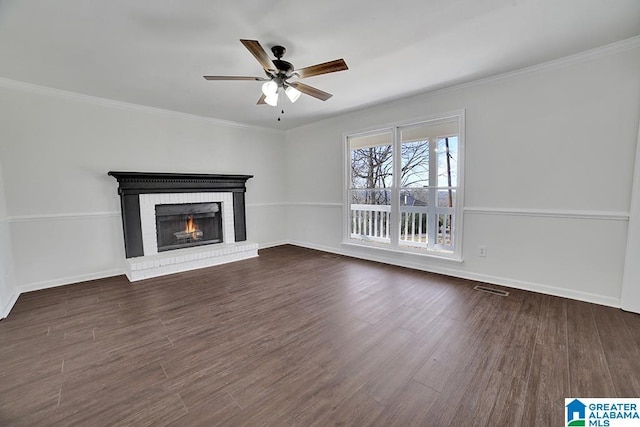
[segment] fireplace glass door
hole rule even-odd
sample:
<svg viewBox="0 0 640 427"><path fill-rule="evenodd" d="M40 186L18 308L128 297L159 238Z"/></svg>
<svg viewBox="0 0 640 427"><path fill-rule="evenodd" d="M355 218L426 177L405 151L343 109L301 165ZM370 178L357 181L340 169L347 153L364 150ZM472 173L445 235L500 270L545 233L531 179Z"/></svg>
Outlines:
<svg viewBox="0 0 640 427"><path fill-rule="evenodd" d="M208 244L219 243L223 241L222 230L222 202L208 202L204 203L170 204L156 205L155 209L156 215L156 227L158 252Z"/></svg>

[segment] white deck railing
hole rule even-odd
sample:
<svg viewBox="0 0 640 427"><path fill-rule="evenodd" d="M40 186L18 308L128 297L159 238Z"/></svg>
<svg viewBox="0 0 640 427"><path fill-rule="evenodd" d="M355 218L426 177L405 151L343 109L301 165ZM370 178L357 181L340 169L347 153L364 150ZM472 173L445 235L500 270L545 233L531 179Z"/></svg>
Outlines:
<svg viewBox="0 0 640 427"><path fill-rule="evenodd" d="M351 204L351 238L362 238L374 241L379 241L388 243L390 238L389 234L390 226L391 205Z"/></svg>
<svg viewBox="0 0 640 427"><path fill-rule="evenodd" d="M351 225L350 230L351 238L384 243L390 243L391 213L391 205L351 204ZM428 216L428 206L400 206L400 232L399 239L401 244L416 247L429 247L428 232L427 228L430 224ZM453 214L453 208L437 208L438 223L437 242L431 242L440 249L451 250L451 234ZM435 217L433 225L435 228Z"/></svg>

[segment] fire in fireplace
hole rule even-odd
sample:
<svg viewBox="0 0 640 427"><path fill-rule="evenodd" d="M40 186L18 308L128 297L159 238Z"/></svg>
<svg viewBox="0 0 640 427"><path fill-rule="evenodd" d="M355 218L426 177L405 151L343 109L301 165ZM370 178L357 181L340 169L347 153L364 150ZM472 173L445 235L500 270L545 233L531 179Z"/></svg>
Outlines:
<svg viewBox="0 0 640 427"><path fill-rule="evenodd" d="M223 242L222 229L221 202L208 202L206 203L164 204L155 206L156 221L158 252L188 247Z"/></svg>

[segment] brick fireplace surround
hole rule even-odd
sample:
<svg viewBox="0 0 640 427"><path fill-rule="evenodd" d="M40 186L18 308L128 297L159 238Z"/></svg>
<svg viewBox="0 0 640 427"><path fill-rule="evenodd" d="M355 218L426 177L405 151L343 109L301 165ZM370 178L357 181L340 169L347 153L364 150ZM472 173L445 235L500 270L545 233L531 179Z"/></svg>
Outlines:
<svg viewBox="0 0 640 427"><path fill-rule="evenodd" d="M246 242L246 229L245 202L246 182L252 175L189 174L177 173L123 172L110 171L108 175L113 176L119 183L118 194L120 194L126 258L126 274L130 282L249 258L257 256L257 243ZM222 202L223 239L222 243L158 252L156 234L155 205L166 204L199 203L202 202Z"/></svg>

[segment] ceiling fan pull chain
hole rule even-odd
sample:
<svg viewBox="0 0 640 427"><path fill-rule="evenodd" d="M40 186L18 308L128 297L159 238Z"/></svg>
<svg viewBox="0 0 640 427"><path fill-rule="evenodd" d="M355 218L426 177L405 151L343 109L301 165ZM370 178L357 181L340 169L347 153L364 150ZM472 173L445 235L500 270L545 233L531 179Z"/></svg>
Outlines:
<svg viewBox="0 0 640 427"><path fill-rule="evenodd" d="M284 100L284 91L282 90L280 91L279 92L280 104L282 104L283 106ZM280 122L281 120L281 116L284 115L284 110L282 107L280 115L277 120L278 121Z"/></svg>

